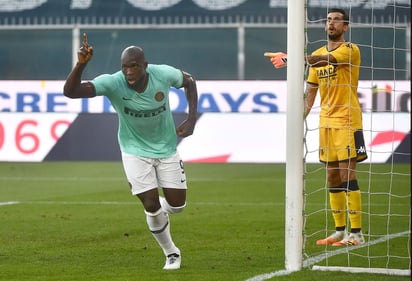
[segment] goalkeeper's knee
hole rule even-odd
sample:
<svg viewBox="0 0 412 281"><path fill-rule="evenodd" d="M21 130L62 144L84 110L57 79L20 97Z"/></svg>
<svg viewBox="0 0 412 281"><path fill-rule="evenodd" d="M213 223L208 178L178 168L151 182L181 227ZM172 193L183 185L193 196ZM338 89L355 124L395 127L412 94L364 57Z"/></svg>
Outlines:
<svg viewBox="0 0 412 281"><path fill-rule="evenodd" d="M342 181L341 188L346 190L350 192L352 191L356 191L360 189L358 183L358 181L356 180L349 180L351 181L343 182Z"/></svg>
<svg viewBox="0 0 412 281"><path fill-rule="evenodd" d="M181 206L171 206L164 197L161 197L159 198L162 209L167 213L172 214L182 212L185 207L186 207L186 203L185 203Z"/></svg>

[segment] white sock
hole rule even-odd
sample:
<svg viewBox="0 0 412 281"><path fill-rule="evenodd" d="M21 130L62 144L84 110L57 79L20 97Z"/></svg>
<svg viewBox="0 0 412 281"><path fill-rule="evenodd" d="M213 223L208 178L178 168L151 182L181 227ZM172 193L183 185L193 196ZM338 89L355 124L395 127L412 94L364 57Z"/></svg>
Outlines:
<svg viewBox="0 0 412 281"><path fill-rule="evenodd" d="M147 224L153 236L160 246L166 256L173 253L176 253L180 255L180 251L175 245L172 240L170 232L170 226L169 221L168 214L161 209L153 213L145 211Z"/></svg>
<svg viewBox="0 0 412 281"><path fill-rule="evenodd" d="M171 206L164 197L160 196L159 195L159 200L162 208L164 212L168 213L169 214L173 214L182 212L185 207L186 207L186 202L183 206L175 207Z"/></svg>

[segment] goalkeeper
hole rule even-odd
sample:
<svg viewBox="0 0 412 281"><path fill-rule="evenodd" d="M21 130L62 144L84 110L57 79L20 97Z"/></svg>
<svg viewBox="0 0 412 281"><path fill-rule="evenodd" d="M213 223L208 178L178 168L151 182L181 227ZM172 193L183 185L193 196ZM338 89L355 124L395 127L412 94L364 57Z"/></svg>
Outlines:
<svg viewBox="0 0 412 281"><path fill-rule="evenodd" d="M349 17L343 9L329 9L325 26L328 39L327 45L318 49L306 58L309 69L305 94L305 103L304 114L308 115L312 107L318 90L319 90L321 108L319 122L319 153L320 161L326 165L330 203L335 224L336 231L330 236L315 243L322 246L326 244L335 246L363 244L365 242L361 229L362 225L361 216L361 196L356 174L356 165L367 158L362 131L362 111L357 94L358 81L360 64L360 51L357 45L345 41L344 34L349 28ZM270 56L272 64L278 69L287 65L287 55L283 53L264 54ZM347 234L346 221L346 211L348 213L351 229Z"/></svg>

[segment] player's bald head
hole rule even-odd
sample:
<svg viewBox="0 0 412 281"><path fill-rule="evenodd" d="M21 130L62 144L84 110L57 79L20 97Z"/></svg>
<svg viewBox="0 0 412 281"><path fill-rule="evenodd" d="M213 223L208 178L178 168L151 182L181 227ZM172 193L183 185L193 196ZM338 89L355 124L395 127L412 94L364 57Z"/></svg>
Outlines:
<svg viewBox="0 0 412 281"><path fill-rule="evenodd" d="M130 46L126 48L122 51L121 58L122 61L127 58L128 59L133 59L137 61L143 62L145 61L145 57L144 52L142 48L137 46Z"/></svg>

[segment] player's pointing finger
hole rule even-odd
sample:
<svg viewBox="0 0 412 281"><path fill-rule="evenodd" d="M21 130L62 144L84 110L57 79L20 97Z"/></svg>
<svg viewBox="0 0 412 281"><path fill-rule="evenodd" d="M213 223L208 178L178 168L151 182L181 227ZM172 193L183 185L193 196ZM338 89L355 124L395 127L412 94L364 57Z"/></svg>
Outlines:
<svg viewBox="0 0 412 281"><path fill-rule="evenodd" d="M83 33L83 46L87 47L88 45L88 41L87 34L85 33Z"/></svg>

